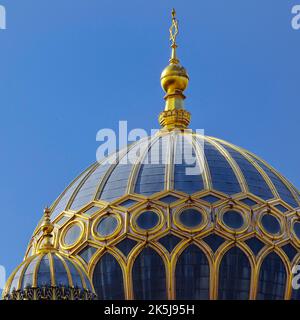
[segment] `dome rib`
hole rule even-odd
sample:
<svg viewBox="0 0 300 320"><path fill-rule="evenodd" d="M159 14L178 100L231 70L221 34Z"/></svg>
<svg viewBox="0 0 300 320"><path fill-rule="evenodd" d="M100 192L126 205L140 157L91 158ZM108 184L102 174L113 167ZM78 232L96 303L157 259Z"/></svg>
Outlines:
<svg viewBox="0 0 300 320"><path fill-rule="evenodd" d="M221 144L226 146L232 149L237 152L251 164L258 172L265 183L266 183L270 190L273 196L273 198L268 198L263 200L270 200L280 198L280 197L273 183L269 177L261 167L246 153L243 149L236 146L223 140L216 138L211 138L217 141ZM263 198L258 195L254 194L254 195L258 196L263 199Z"/></svg>
<svg viewBox="0 0 300 320"><path fill-rule="evenodd" d="M48 253L49 264L51 279L52 286L56 286L57 285L55 275L54 263L52 254Z"/></svg>
<svg viewBox="0 0 300 320"><path fill-rule="evenodd" d="M74 287L73 280L73 278L72 278L70 270L68 266L63 258L60 254L56 253L56 255L58 258L62 263L66 271L68 279L68 281L71 287Z"/></svg>
<svg viewBox="0 0 300 320"><path fill-rule="evenodd" d="M300 192L294 187L293 186L291 183L290 184L294 191L295 196L296 194L296 199L297 197L299 204L300 202Z"/></svg>
<svg viewBox="0 0 300 320"><path fill-rule="evenodd" d="M131 145L130 147L123 149L116 154L117 160L116 158L116 163L112 164L111 163L109 168L102 177L95 194L94 200L98 200L101 199L101 196L109 178L119 163L122 158L127 154L128 149L132 147Z"/></svg>
<svg viewBox="0 0 300 320"><path fill-rule="evenodd" d="M253 195L265 201L282 200L291 207L298 208L300 203L300 197L298 191L283 177L274 169L259 158L246 150L218 138L204 136L200 134L176 130L171 132L161 131L151 137L147 137L131 144L128 148L121 149L118 153L117 163L109 163L110 157L115 157L116 153L98 163L94 164L77 177L57 199L52 207L52 220L65 210L76 212L93 201L103 201L110 202L130 194L139 194L147 197L152 194L163 191L177 191L190 194L206 191L216 191L230 196L242 193ZM188 156L196 159L197 167L201 167L202 172L187 174L186 169L196 167L189 164L188 157L183 163L178 161L182 158L181 149L189 147L191 144L193 154ZM151 157L151 153L156 156L162 149L162 144L165 148L159 158L167 159L166 163L158 162L158 164L145 164L143 160ZM134 163L126 164L123 160L127 157ZM190 144L184 147L183 140Z"/></svg>
<svg viewBox="0 0 300 320"><path fill-rule="evenodd" d="M37 257L35 258L29 262L29 264L24 268L25 270L25 272L22 278L22 282L20 286L22 288L26 287L29 283L29 285L33 285L33 276L37 259Z"/></svg>
<svg viewBox="0 0 300 320"><path fill-rule="evenodd" d="M136 181L134 188L134 192L145 196L149 196L158 192L165 190L166 169L165 156L166 155L163 151L166 141L165 136L161 136L154 142L153 142L145 159L146 161L140 166Z"/></svg>
<svg viewBox="0 0 300 320"><path fill-rule="evenodd" d="M129 153L129 152L137 146L139 146L139 141L136 142L131 144L130 146L126 147L117 153L117 160L115 164L112 164L103 177L101 183L100 183L97 191L95 196L95 200L102 200L102 198L104 192L110 179L113 175L116 169L117 171L120 165L122 165L122 159L124 159L126 155L127 157ZM106 201L104 198L103 200Z"/></svg>
<svg viewBox="0 0 300 320"><path fill-rule="evenodd" d="M44 255L41 255L37 257L37 260L33 274L33 287L38 287L38 273L40 266L42 258L43 260Z"/></svg>
<svg viewBox="0 0 300 320"><path fill-rule="evenodd" d="M42 261L45 257L45 254L40 254L40 257L39 255L38 260L35 268L34 275L34 280L33 282L35 287L39 287L39 273L42 262ZM51 285L53 285L53 284L52 280L53 281L51 278Z"/></svg>
<svg viewBox="0 0 300 320"><path fill-rule="evenodd" d="M97 167L92 173L86 180L78 192L72 203L70 207L70 209L74 210L78 210L79 209L87 203L91 201L95 200L96 193L103 178L107 171L111 165L109 162L111 158L117 156L114 154L107 158L103 159L98 165Z"/></svg>
<svg viewBox="0 0 300 320"><path fill-rule="evenodd" d="M174 141L174 173L173 177L174 183L174 190L177 191L184 192L188 194L192 194L200 190L203 190L205 187L203 176L203 169L201 172L200 162L197 156L197 151L194 146L193 140L193 135L189 135L190 139L187 138L187 134L179 133ZM188 174L187 171L189 169L194 169L199 171L198 174ZM189 160L194 160L196 157L196 163L189 164ZM188 158L190 150L192 153L191 158Z"/></svg>
<svg viewBox="0 0 300 320"><path fill-rule="evenodd" d="M286 199L286 195L288 195L281 192L280 193L279 186L277 187L275 186L279 195L279 198L283 199L286 202L293 207L299 207L300 205L300 201L297 196L293 188L291 183L276 170L271 166L265 162L265 161L254 154L248 151L245 151L259 164L265 166L278 180L283 188L287 189L291 196L291 201L286 201L290 199ZM268 175L274 184L276 184L275 183L269 175ZM267 172L265 173L268 174Z"/></svg>
<svg viewBox="0 0 300 320"><path fill-rule="evenodd" d="M60 196L59 196L51 207L51 215L52 219L56 218L57 216L60 212L65 210L68 203L73 193L73 190L76 190L77 187L93 167L95 164L90 165L85 171L71 182L71 183Z"/></svg>
<svg viewBox="0 0 300 320"><path fill-rule="evenodd" d="M173 136L172 134L167 136L168 140L167 153L167 157L166 155L167 161L165 167L165 177L164 190L172 190L171 183L172 185L172 174L173 170L174 144L172 143L173 141Z"/></svg>
<svg viewBox="0 0 300 320"><path fill-rule="evenodd" d="M25 270L23 269L27 269L28 265L34 260L35 256L33 256L23 261L14 271L9 278L7 282L6 287L3 293L5 294L10 292L13 284L16 279L17 281L15 289L18 290L19 290L23 276L22 278L22 272L24 275ZM19 272L20 274L18 278L17 280L16 277Z"/></svg>
<svg viewBox="0 0 300 320"><path fill-rule="evenodd" d="M109 177L108 178L106 183L101 194L100 199L109 202L113 201L118 198L124 195L127 189L128 181L130 175L134 164L133 161L136 161L136 153L141 149L143 142L142 140L132 144L128 149L125 155L121 158Z"/></svg>
<svg viewBox="0 0 300 320"><path fill-rule="evenodd" d="M139 156L139 157L136 162L136 163L133 164L128 180L127 186L126 189L126 194L129 194L134 193L134 188L135 184L138 174L141 163L149 150L150 149L153 142L153 140L158 139L157 135L153 137L147 137L140 143L145 143L147 144L145 150L141 149L143 150Z"/></svg>
<svg viewBox="0 0 300 320"><path fill-rule="evenodd" d="M32 274L32 284L34 287L35 283L35 274L37 266L38 263L40 259L36 256L33 256L31 260L27 261L27 263L22 266L21 265L22 270L19 278L18 285L16 288L16 290L21 290L22 288L22 284L24 277L25 274L30 264L36 259L36 261L34 267L34 272ZM13 288L10 288L10 292L12 290Z"/></svg>
<svg viewBox="0 0 300 320"><path fill-rule="evenodd" d="M207 141L216 147L219 152L223 155L231 167L234 173L238 180L241 190L241 192L247 193L249 192L248 185L246 181L245 177L242 172L240 168L237 163L225 148L221 147L223 146L221 145L212 139L208 138L210 137L205 137L206 142Z"/></svg>
<svg viewBox="0 0 300 320"><path fill-rule="evenodd" d="M130 186L131 193L136 193L144 195L147 195L148 193L144 191L140 190L137 193L137 188L142 188L140 187L147 185L142 183L142 179L148 175L143 175L143 171L147 172L148 168L147 166L151 165L152 169L155 165L151 164L151 152L157 143L160 150L160 145L161 137L162 136L158 135L150 139L150 142L146 150L143 154L143 155L134 167L133 170L134 168L132 183L131 188ZM165 181L165 171L166 169L164 165L163 181ZM151 178L151 184L155 183ZM145 159L147 155L148 159ZM165 187L163 186L162 191ZM150 155L150 160L149 158ZM152 177L154 176L153 174ZM141 181L138 180L140 179Z"/></svg>
<svg viewBox="0 0 300 320"><path fill-rule="evenodd" d="M242 191L239 179L236 174L228 160L220 151L216 146L205 139L204 144L205 156L207 160L210 172L212 182L212 186L213 190L217 191L230 196L241 193Z"/></svg>
<svg viewBox="0 0 300 320"><path fill-rule="evenodd" d="M58 251L50 251L46 250L26 259L12 274L8 280L5 288L3 292L3 298L9 300L35 300L40 299L40 295L44 295L44 298L52 300L64 295L66 299L70 300L77 299L93 299L95 298L93 285L92 286L88 277L84 270L75 258L72 260L66 256L62 256ZM78 279L75 284L73 277ZM70 268L74 268L72 273ZM57 264L58 262L62 265Z"/></svg>
<svg viewBox="0 0 300 320"><path fill-rule="evenodd" d="M75 202L79 193L82 191L85 185L89 179L101 165L105 160L104 158L101 162L102 163L95 163L94 165L89 171L79 184L73 194L70 198L66 206L65 210L71 209L72 210Z"/></svg>
<svg viewBox="0 0 300 320"><path fill-rule="evenodd" d="M208 164L207 160L205 156L204 149L202 144L200 141L200 137L196 135L194 135L194 146L197 158L200 165L203 170L202 172L202 176L204 187L204 189L208 190L212 190L212 186L210 173ZM204 138L202 135L201 138L204 142Z"/></svg>
<svg viewBox="0 0 300 320"><path fill-rule="evenodd" d="M81 270L78 268L77 264L74 263L68 259L69 264L70 263L72 263L73 266L76 270L80 277L82 285L85 290L88 290L86 282Z"/></svg>

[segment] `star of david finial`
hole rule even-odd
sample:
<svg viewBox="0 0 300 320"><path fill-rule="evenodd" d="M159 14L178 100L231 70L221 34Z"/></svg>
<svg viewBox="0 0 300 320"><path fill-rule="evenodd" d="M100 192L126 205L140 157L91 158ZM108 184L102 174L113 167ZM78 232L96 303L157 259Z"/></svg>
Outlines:
<svg viewBox="0 0 300 320"><path fill-rule="evenodd" d="M169 30L170 32L170 40L172 44L171 43L172 48L173 46L177 46L176 43L176 39L179 31L178 26L178 20L176 18L176 12L174 8L172 10L172 24Z"/></svg>

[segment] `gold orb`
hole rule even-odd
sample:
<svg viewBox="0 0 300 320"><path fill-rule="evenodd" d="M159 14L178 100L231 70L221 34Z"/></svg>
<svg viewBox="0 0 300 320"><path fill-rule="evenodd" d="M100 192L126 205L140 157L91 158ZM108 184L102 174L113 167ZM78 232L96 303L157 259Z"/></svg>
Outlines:
<svg viewBox="0 0 300 320"><path fill-rule="evenodd" d="M189 80L189 77L184 67L179 64L174 64L172 63L166 67L163 71L161 75L161 85L165 92L170 93L174 93L178 90L183 91L187 88Z"/></svg>

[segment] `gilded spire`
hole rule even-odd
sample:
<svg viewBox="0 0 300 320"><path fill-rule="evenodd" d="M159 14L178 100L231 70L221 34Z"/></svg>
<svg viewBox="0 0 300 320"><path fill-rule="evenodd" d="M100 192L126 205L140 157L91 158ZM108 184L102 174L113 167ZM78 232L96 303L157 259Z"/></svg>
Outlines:
<svg viewBox="0 0 300 320"><path fill-rule="evenodd" d="M159 119L160 124L165 128L169 130L176 128L184 129L187 128L190 122L190 113L184 109L184 101L185 97L183 93L188 86L189 78L185 68L180 63L176 51L178 46L176 41L179 31L178 22L175 9L172 9L172 23L170 29L171 53L171 57L169 61L169 65L164 69L161 75L161 84L166 94L164 98L166 102L164 111L160 114Z"/></svg>
<svg viewBox="0 0 300 320"><path fill-rule="evenodd" d="M170 63L179 63L179 62L176 56L176 47L177 49L176 39L179 32L178 24L178 20L176 18L176 12L174 8L172 10L172 24L169 30L170 32L170 37L172 52L171 56Z"/></svg>
<svg viewBox="0 0 300 320"><path fill-rule="evenodd" d="M44 218L43 223L42 223L40 228L43 233L38 249L38 251L42 251L46 250L49 251L54 249L51 238L53 237L52 233L54 228L54 226L51 222L50 217L50 210L47 206L44 210Z"/></svg>

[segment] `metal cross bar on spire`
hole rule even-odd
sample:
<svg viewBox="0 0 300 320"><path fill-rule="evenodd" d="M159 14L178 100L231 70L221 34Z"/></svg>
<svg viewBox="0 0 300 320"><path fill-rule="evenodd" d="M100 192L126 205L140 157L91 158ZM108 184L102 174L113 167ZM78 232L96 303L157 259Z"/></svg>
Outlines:
<svg viewBox="0 0 300 320"><path fill-rule="evenodd" d="M170 32L170 41L172 42L171 47L175 46L176 47L177 47L176 40L177 36L179 32L178 25L178 20L176 18L176 12L174 8L172 10L172 24L169 30Z"/></svg>

